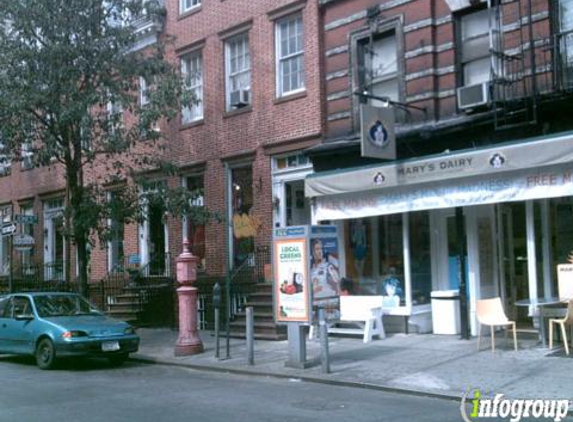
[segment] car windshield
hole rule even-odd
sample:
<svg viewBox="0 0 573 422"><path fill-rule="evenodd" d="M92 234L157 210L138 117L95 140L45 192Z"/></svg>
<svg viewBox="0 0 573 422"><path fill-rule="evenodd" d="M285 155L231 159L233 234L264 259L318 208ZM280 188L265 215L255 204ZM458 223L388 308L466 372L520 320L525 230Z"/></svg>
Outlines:
<svg viewBox="0 0 573 422"><path fill-rule="evenodd" d="M69 316L91 314L101 314L96 308L83 298L77 295L43 295L34 297L37 312L40 317Z"/></svg>

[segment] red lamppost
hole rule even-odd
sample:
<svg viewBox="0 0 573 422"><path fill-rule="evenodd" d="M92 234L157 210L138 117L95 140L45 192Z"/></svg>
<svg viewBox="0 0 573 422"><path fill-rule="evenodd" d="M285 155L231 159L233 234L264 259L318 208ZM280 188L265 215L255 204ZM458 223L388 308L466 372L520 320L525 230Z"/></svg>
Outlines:
<svg viewBox="0 0 573 422"><path fill-rule="evenodd" d="M176 268L177 282L182 286L177 289L179 308L179 335L175 347L175 356L182 356L196 354L203 352L203 345L199 336L197 325L197 297L198 289L191 286L197 280L197 265L198 257L194 256L189 250L189 243L187 239L183 240L183 251L176 260Z"/></svg>

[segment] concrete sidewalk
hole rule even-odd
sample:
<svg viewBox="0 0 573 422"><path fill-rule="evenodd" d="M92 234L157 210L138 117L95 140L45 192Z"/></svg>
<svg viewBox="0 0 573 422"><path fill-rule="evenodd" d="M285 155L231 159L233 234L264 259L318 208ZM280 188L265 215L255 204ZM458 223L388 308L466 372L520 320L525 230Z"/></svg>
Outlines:
<svg viewBox="0 0 573 422"><path fill-rule="evenodd" d="M139 353L132 355L136 359L199 369L267 376L298 378L311 381L428 395L458 400L469 389L479 389L486 394L502 393L511 398L544 398L563 399L570 398L573 387L573 357L566 356L562 347L551 351L537 342L535 338L519 338L519 351L514 351L511 341L506 345L501 335L494 354L491 350L489 337L482 342L482 351L477 352L477 339L460 340L458 336L447 336L428 334L393 334L382 340L376 340L369 344L362 343L361 338L329 337L331 364L331 374L322 373L320 364L304 370L285 367L288 353L288 341L255 341L255 366L248 365L245 339L230 339L230 359L215 359L215 340L210 331L200 332L205 349L205 353L183 357L174 357L174 348L178 333L168 329L138 329L141 341ZM309 360L316 359L320 356L320 343L316 340L307 341L307 356ZM226 357L226 338L221 338L221 356Z"/></svg>

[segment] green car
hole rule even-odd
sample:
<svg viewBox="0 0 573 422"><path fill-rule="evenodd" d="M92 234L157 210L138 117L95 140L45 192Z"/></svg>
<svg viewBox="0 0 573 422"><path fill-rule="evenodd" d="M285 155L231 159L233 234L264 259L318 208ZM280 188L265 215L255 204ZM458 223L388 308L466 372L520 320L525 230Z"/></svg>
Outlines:
<svg viewBox="0 0 573 422"><path fill-rule="evenodd" d="M0 297L0 354L18 354L35 356L37 364L41 369L49 369L53 367L57 358L83 356L105 356L114 364L124 363L130 354L138 350L140 340L133 327L126 323L106 316L80 295L73 293L63 293L43 292L41 293L16 293Z"/></svg>

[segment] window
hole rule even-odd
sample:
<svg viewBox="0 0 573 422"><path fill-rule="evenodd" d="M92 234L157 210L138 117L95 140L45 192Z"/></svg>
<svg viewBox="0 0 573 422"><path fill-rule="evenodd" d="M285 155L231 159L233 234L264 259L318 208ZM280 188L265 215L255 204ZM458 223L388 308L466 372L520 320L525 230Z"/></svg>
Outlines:
<svg viewBox="0 0 573 422"><path fill-rule="evenodd" d="M22 233L30 236L34 238L34 226L37 222L34 213L33 204L29 204L25 205L20 205L20 214L28 218L25 222L21 224L22 229ZM33 261L34 251L33 247L28 250L24 250L20 252L20 257L21 273L27 275L34 274Z"/></svg>
<svg viewBox="0 0 573 422"><path fill-rule="evenodd" d="M149 102L148 91L149 93L149 88L147 80L142 75L139 79L139 96L140 106L142 107L148 104Z"/></svg>
<svg viewBox="0 0 573 422"><path fill-rule="evenodd" d="M358 46L359 75L361 91L367 90L369 94L381 97L386 97L395 101L399 101L398 67L396 41L395 32L373 36L371 40L370 37L361 39ZM373 105L381 105L376 101L372 101Z"/></svg>
<svg viewBox="0 0 573 422"><path fill-rule="evenodd" d="M242 107L250 103L251 76L250 65L249 42L248 34L242 34L225 42L226 82L227 93L226 100L227 110L238 107Z"/></svg>
<svg viewBox="0 0 573 422"><path fill-rule="evenodd" d="M32 145L31 141L27 141L21 144L21 168L25 170L33 168L34 166L33 158L34 154Z"/></svg>
<svg viewBox="0 0 573 422"><path fill-rule="evenodd" d="M304 90L305 86L304 71L304 58L303 37L302 16L299 14L281 20L276 23L277 90L278 97Z"/></svg>
<svg viewBox="0 0 573 422"><path fill-rule="evenodd" d="M190 250L193 254L199 258L198 267L201 271L205 269L205 222L203 213L204 207L204 179L203 175L196 175L186 177L183 182L192 195L191 204L193 207L193 212L185 217L186 230L184 231L185 235L189 242Z"/></svg>
<svg viewBox="0 0 573 422"><path fill-rule="evenodd" d="M474 85L489 81L491 78L491 60L489 50L490 45L489 40L489 11L485 9L461 17L461 50L460 54L461 58L462 84L464 86Z"/></svg>
<svg viewBox="0 0 573 422"><path fill-rule="evenodd" d="M182 108L182 123L184 124L203 119L203 65L201 53L192 53L181 58L181 72L184 79L184 85L192 97L192 103Z"/></svg>
<svg viewBox="0 0 573 422"><path fill-rule="evenodd" d="M109 133L114 134L117 129L123 125L123 108L121 102L118 100L110 100L107 104L107 110L109 126Z"/></svg>
<svg viewBox="0 0 573 422"><path fill-rule="evenodd" d="M0 139L0 176L2 176L9 175L11 170L11 158L8 150L7 149L6 144L4 144Z"/></svg>
<svg viewBox="0 0 573 422"><path fill-rule="evenodd" d="M182 14L188 11L201 5L201 0L180 0L180 13Z"/></svg>
<svg viewBox="0 0 573 422"><path fill-rule="evenodd" d="M569 88L573 86L573 0L559 0L558 15L558 27L560 32L559 36L559 47L560 51L559 64L561 68L561 75L559 75L562 81L561 85L565 88Z"/></svg>
<svg viewBox="0 0 573 422"><path fill-rule="evenodd" d="M116 218L115 219L112 212L112 217L108 221L108 226L110 231L108 245L108 270L112 272L119 271L123 271L124 267L124 223ZM117 193L112 191L113 192L108 192L108 200L111 209L117 209L121 207L121 199L119 198Z"/></svg>
<svg viewBox="0 0 573 422"><path fill-rule="evenodd" d="M274 170L284 170L311 166L308 157L304 154L298 153L300 154L294 154L282 157L279 157L274 160Z"/></svg>
<svg viewBox="0 0 573 422"><path fill-rule="evenodd" d="M10 236L2 236L0 240L0 275L8 275L10 271L11 260L10 257ZM12 206L2 206L0 210L1 221L3 226L9 226L12 221Z"/></svg>
<svg viewBox="0 0 573 422"><path fill-rule="evenodd" d="M254 239L259 227L259 221L256 216L252 215L253 199L253 174L251 165L246 167L240 167L231 169L230 179L231 185L231 196L232 234L232 264L234 269L253 256L254 248Z"/></svg>

